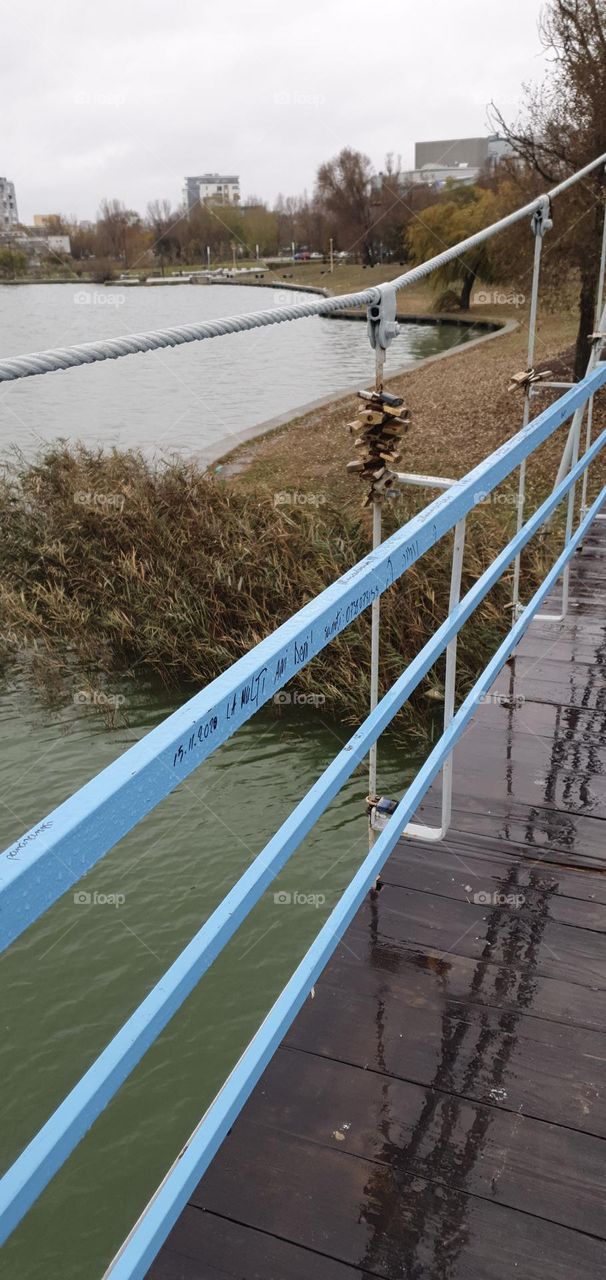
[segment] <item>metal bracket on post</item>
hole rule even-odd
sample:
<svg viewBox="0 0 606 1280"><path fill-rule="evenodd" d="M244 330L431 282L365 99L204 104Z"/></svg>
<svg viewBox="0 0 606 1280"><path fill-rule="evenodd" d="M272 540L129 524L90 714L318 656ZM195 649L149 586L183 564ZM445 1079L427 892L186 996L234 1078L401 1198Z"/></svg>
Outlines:
<svg viewBox="0 0 606 1280"><path fill-rule="evenodd" d="M396 319L396 292L392 285L386 285L381 287L378 300L370 304L367 309L367 331L371 347L376 351L381 350L384 354L393 339L399 333L399 326Z"/></svg>
<svg viewBox="0 0 606 1280"><path fill-rule="evenodd" d="M534 253L527 354L527 370L533 370L536 336L536 327L541 254L544 234L553 227L550 198L546 196L531 217L531 228L534 239ZM517 533L521 530L524 516L526 465L524 460L520 466L517 505ZM519 598L520 586L520 555L514 561L513 594L512 604L514 622L522 611ZM523 428L527 427L530 420L531 388L531 380L525 386L523 417Z"/></svg>

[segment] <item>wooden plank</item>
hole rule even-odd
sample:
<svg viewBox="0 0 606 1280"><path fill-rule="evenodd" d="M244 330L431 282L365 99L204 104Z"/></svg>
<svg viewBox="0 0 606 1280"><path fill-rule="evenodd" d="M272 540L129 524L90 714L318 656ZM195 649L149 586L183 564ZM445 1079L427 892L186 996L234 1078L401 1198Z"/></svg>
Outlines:
<svg viewBox="0 0 606 1280"><path fill-rule="evenodd" d="M517 883L526 890L527 902L536 901L537 894L541 894L540 908L551 918L563 922L606 931L606 877L592 870L580 871L544 862L536 869L514 851L503 850L496 841L473 842L470 838L461 837L458 844L454 834L433 848L429 857L426 846L416 841L402 842L396 847L382 875L382 881L467 900L476 891L487 887L499 893L504 876L515 875ZM467 887L472 882L471 892Z"/></svg>
<svg viewBox="0 0 606 1280"><path fill-rule="evenodd" d="M348 930L347 941L353 952L362 947L369 934L396 953L400 945L431 949L443 955L459 954L474 959L490 959L493 964L505 964L522 973L528 981L537 976L553 977L606 992L605 937L593 931L571 927L544 919L539 912L508 906L487 906L447 899L386 884L378 897L378 903L365 902Z"/></svg>
<svg viewBox="0 0 606 1280"><path fill-rule="evenodd" d="M606 683L602 672L583 664L570 663L564 677L561 663L540 660L532 658L520 659L516 665L515 680L511 681L511 668L502 670L493 687L493 692L524 697L525 703L536 702L546 702L558 706L567 706L604 711L606 707Z"/></svg>
<svg viewBox="0 0 606 1280"><path fill-rule="evenodd" d="M260 1280L309 1280L313 1274L314 1280L362 1280L371 1274L278 1238L269 1232L262 1232L188 1205L168 1238L165 1246L147 1274L151 1280Z"/></svg>
<svg viewBox="0 0 606 1280"><path fill-rule="evenodd" d="M576 745L601 752L606 741L606 711L566 706L562 707L546 702L533 702L529 711L525 701L518 703L508 689L502 691L502 695L489 695L492 699L483 703L477 718L472 721L462 741L466 742L474 736L491 734L517 738L518 734L531 734L550 743L554 742L570 745L571 751Z"/></svg>
<svg viewBox="0 0 606 1280"><path fill-rule="evenodd" d="M600 1239L416 1176L392 1166L357 1157L241 1120L193 1196L191 1202L219 1213L229 1204L236 1219L312 1249L309 1275L318 1252L388 1280L408 1276L426 1280L498 1280L518 1274L529 1280L593 1280L606 1269L606 1247Z"/></svg>
<svg viewBox="0 0 606 1280"><path fill-rule="evenodd" d="M589 1234L606 1235L606 1218L603 1211L603 1180L606 1157L606 1143L602 1138L572 1130L493 1105L480 1105L443 1090L441 1081L448 1071L448 1049L430 1090L409 1081L325 1057L310 1060L308 1053L278 1051L248 1107L247 1124L261 1130L249 1138L263 1146L270 1128L310 1142L319 1147L388 1166L400 1176L416 1176ZM553 1195L565 1169L567 1196ZM202 1181L199 1195L204 1203L207 1190ZM456 1053L457 1031L453 1034L452 1051Z"/></svg>
<svg viewBox="0 0 606 1280"><path fill-rule="evenodd" d="M397 949L370 934L363 947L358 944L354 954L347 934L344 945L337 951L325 973L326 979L332 984L377 998L383 990L394 990L400 999L415 1008L432 1004L436 998L435 989L445 998L467 1005L523 1013L572 1027L606 1032L606 992L593 990L567 981L533 975L531 980L518 968L511 965L496 963L486 955L479 961L464 956L403 944Z"/></svg>
<svg viewBox="0 0 606 1280"><path fill-rule="evenodd" d="M453 807L452 822L449 836L464 839L473 837L498 842L504 850L510 848L540 866L544 860L551 864L604 869L606 862L606 832L604 820L575 813L558 812L547 806L518 804L514 799L504 803L493 799L488 810L482 799L472 795L461 797L456 795ZM438 792L419 808L417 818L435 824L439 822Z"/></svg>
<svg viewBox="0 0 606 1280"><path fill-rule="evenodd" d="M293 1049L352 1064L365 1071L378 1072L484 1104L606 1138L606 1095L602 1087L606 1058L603 1033L576 1028L572 1038L569 1026L513 1011L456 1002L444 994L444 983L437 981L429 991L427 1005L402 998L402 986L384 973L372 992L351 990L356 976L349 967L340 971L341 983L326 979L316 990L314 1002L308 1001L284 1043ZM314 1065L308 1065L308 1076L315 1078Z"/></svg>
<svg viewBox="0 0 606 1280"><path fill-rule="evenodd" d="M519 804L547 807L565 813L587 814L595 818L606 819L606 748L576 741L571 743L556 739L549 742L528 732L496 735L482 725L478 725L475 732L469 734L454 754L454 786L458 802L472 796L481 798L486 805L512 797Z"/></svg>

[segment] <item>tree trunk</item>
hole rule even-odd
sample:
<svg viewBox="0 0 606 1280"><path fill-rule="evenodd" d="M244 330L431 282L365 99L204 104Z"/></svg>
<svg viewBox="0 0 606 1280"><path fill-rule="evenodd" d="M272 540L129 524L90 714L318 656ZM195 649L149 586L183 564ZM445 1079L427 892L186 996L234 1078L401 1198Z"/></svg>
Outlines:
<svg viewBox="0 0 606 1280"><path fill-rule="evenodd" d="M460 306L462 310L468 310L470 305L471 293L476 277L474 272L468 271L464 278L460 296Z"/></svg>
<svg viewBox="0 0 606 1280"><path fill-rule="evenodd" d="M576 342L574 366L574 377L579 380L584 376L589 358L591 347L589 340L589 334L593 331L596 296L596 285L595 272L591 269L581 274L581 289L579 303L579 324Z"/></svg>

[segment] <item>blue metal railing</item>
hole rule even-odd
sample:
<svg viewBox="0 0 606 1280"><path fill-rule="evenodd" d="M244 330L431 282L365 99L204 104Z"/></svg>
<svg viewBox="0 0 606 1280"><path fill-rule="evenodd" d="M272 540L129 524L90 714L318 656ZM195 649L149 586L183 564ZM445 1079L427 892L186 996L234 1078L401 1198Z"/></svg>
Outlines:
<svg viewBox="0 0 606 1280"><path fill-rule="evenodd" d="M0 949L8 945L102 857L130 829L416 561L493 490L606 383L606 363L595 370L289 620L41 822L0 856ZM497 580L575 485L606 444L605 431L469 590L297 806L252 864L0 1181L0 1240L9 1235L189 994L373 744ZM107 1273L114 1280L142 1277L184 1205L401 834L497 674L570 559L606 498L605 487L447 728L218 1095Z"/></svg>

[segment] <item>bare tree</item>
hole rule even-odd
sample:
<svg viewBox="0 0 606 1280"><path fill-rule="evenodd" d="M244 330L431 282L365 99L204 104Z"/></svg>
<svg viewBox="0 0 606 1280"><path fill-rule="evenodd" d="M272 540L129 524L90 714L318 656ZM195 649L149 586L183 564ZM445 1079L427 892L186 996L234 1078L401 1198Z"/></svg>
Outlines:
<svg viewBox="0 0 606 1280"><path fill-rule="evenodd" d="M372 182L373 172L370 157L349 148L344 148L336 157L319 167L316 182L316 196L334 226L340 244L343 249L361 250L366 263L371 266L374 261L374 240L372 234L374 215L372 203Z"/></svg>
<svg viewBox="0 0 606 1280"><path fill-rule="evenodd" d="M520 117L514 125L508 125L496 107L491 108L497 125L509 140L519 156L547 182L554 183L606 151L606 0L550 0L541 20L540 33L543 46L550 56L550 69L542 86L525 86L525 102ZM593 326L599 263L600 241L604 217L604 173L600 168L581 183L577 183L567 197L557 205L555 230L559 255L565 264L578 271L580 281L579 322L575 358L575 376L583 376L589 355L588 336Z"/></svg>

